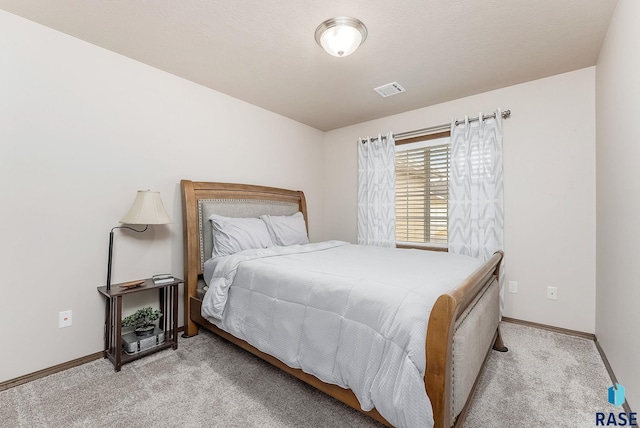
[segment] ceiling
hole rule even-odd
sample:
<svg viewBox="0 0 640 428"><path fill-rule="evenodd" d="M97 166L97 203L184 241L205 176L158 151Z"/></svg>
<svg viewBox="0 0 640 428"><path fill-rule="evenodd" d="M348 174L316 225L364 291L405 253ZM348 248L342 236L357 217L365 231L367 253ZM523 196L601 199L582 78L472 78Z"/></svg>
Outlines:
<svg viewBox="0 0 640 428"><path fill-rule="evenodd" d="M103 1L71 0L0 0L0 8L10 12L324 131L594 65L617 0L377 0L317 0L261 1L239 0L113 0ZM317 45L314 38L315 29L324 20L337 16L353 16L364 22L368 29L368 39L354 54L345 58L331 57ZM383 99L372 88L398 81L407 92Z"/></svg>

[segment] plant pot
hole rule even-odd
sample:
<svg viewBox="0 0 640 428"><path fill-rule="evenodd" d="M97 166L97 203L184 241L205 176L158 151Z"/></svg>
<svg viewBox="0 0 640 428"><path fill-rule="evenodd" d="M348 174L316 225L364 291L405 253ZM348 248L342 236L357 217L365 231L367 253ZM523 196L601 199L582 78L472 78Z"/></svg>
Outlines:
<svg viewBox="0 0 640 428"><path fill-rule="evenodd" d="M139 327L134 330L137 337L144 337L152 335L154 331L155 327L155 325L149 325L147 326Z"/></svg>

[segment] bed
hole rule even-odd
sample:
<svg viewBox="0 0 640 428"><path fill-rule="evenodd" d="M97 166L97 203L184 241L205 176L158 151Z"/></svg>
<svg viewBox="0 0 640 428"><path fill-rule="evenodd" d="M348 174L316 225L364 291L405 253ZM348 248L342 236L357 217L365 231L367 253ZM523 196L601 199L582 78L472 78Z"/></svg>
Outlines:
<svg viewBox="0 0 640 428"><path fill-rule="evenodd" d="M221 263L215 268L223 272L220 278L209 280L227 284L226 294L212 297L203 292L206 266L213 250L212 226L208 219L214 214L226 218L258 218L262 215L281 217L300 215L307 227L306 201L303 192L262 186L182 180L185 284L184 293L185 337L196 335L199 328L206 328L303 381L388 426L394 426L387 419L393 420L396 426L418 426L416 422L407 422L390 410L393 405L380 401L361 407L361 402L368 402L367 397L363 398L360 385L351 389L344 387L346 382L328 380L322 369L314 370L297 362L286 365L287 357L271 351L270 342L280 340L286 333L269 331L260 334L253 331L260 322L253 322L249 329L251 334L246 334L241 324L248 312L262 312L249 304L238 303L244 286L235 277L257 278L248 288L260 286L264 272L283 278L287 287L296 291L295 279L284 278L290 273L310 264L308 256L330 261L328 255L343 262L331 268L341 270L355 253L368 251L367 257L385 259L388 253L377 254L379 250L337 242L317 243L256 251L247 256L242 253L218 259L228 261L229 271L222 271ZM410 330L422 329L420 346L424 346L423 369L420 373L420 391L410 396L425 396L436 428L449 427L462 419L479 372L490 349L505 350L499 331L499 302L497 278L503 254L498 251L489 261L465 267L468 271L451 286L442 286L447 290L435 295L422 320L414 317L416 324L408 326ZM315 260L311 270L301 272L310 275L308 281L299 280L301 284L323 282L323 288L335 288L335 296L356 294L356 290L365 286L362 279L346 293L337 288L342 278L326 276L328 272L312 274L319 262ZM384 320L396 318L380 316L385 340L396 341L390 334L398 329ZM401 249L383 249L401 254L406 259L433 252ZM403 302L394 311L411 314L416 305L406 307L406 299L395 299ZM438 267L446 264L441 257L456 257L439 252ZM215 301L222 303L219 320L215 313ZM418 417L426 419L419 426L429 426L426 416L419 412ZM310 342L307 346L317 351L323 348ZM313 324L322 327L323 320L316 317ZM366 307L378 304L370 299ZM381 352L387 349L388 345L380 345ZM334 355L342 353L339 345ZM374 276L365 281L376 281ZM339 330L326 327L325 331ZM332 325L328 315L327 326ZM323 362L321 355L315 359ZM364 386L371 389L371 382Z"/></svg>

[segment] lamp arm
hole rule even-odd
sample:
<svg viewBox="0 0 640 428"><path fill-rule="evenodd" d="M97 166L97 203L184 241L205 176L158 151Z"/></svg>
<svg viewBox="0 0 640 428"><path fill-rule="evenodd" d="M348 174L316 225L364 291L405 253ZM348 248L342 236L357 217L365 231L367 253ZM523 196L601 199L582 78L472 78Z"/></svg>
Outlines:
<svg viewBox="0 0 640 428"><path fill-rule="evenodd" d="M135 229L129 226L117 226L112 228L110 233L114 233L112 232L116 229L128 229L139 233L143 232L147 230L149 225L147 224L144 229L140 230Z"/></svg>
<svg viewBox="0 0 640 428"><path fill-rule="evenodd" d="M139 233L143 232L147 230L149 225L147 224L144 229L138 230L128 226L117 226L112 228L109 235L109 245L108 258L107 279L106 290L110 292L111 286L111 281L112 261L114 233L114 229L120 229L122 228L131 230Z"/></svg>

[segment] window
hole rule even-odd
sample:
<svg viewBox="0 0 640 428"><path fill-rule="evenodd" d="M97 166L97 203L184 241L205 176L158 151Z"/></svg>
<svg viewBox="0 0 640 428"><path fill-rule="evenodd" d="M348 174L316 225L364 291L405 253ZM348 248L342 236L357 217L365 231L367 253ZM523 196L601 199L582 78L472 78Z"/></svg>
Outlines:
<svg viewBox="0 0 640 428"><path fill-rule="evenodd" d="M396 141L395 163L396 167L396 239L399 244L422 244L443 246L447 244L449 179L450 175L450 132L440 133Z"/></svg>

